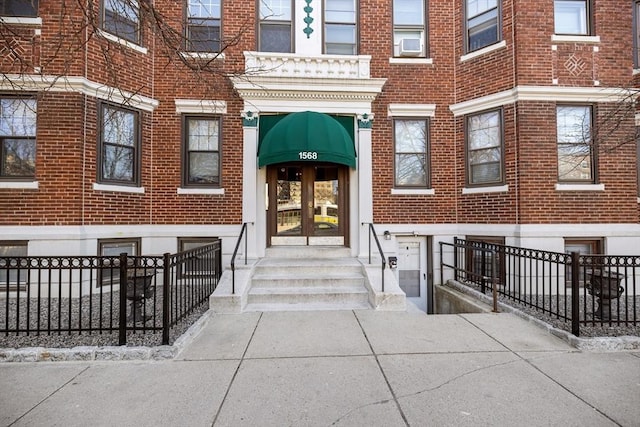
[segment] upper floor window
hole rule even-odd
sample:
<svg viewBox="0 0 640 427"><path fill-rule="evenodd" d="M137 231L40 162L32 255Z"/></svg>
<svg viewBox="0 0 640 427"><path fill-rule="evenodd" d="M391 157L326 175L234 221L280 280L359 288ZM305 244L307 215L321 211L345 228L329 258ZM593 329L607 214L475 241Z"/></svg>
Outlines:
<svg viewBox="0 0 640 427"><path fill-rule="evenodd" d="M23 17L37 17L38 9L38 0L3 0L0 4L0 16Z"/></svg>
<svg viewBox="0 0 640 427"><path fill-rule="evenodd" d="M499 0L466 0L465 15L466 47L468 53L498 42L501 40L501 18L500 13L501 5Z"/></svg>
<svg viewBox="0 0 640 427"><path fill-rule="evenodd" d="M590 183L594 182L594 161L591 140L592 118L592 106L574 105L568 106L557 106L557 134L558 156L558 181L563 182L585 182Z"/></svg>
<svg viewBox="0 0 640 427"><path fill-rule="evenodd" d="M188 0L187 17L187 32L186 36L187 40L187 44L186 49L191 52L220 52L221 20L221 0Z"/></svg>
<svg viewBox="0 0 640 427"><path fill-rule="evenodd" d="M186 116L184 119L184 171L183 186L199 186L216 187L220 185L220 119L209 117L194 117Z"/></svg>
<svg viewBox="0 0 640 427"><path fill-rule="evenodd" d="M106 31L113 34L122 39L138 44L141 42L140 25L140 8L138 0L103 0L103 5L102 28Z"/></svg>
<svg viewBox="0 0 640 427"><path fill-rule="evenodd" d="M98 181L102 183L108 183L130 185L139 185L140 156L139 119L137 112L109 105L103 104L101 110L101 135L99 143L99 154Z"/></svg>
<svg viewBox="0 0 640 427"><path fill-rule="evenodd" d="M425 25L426 17L424 0L394 0L393 5L393 30L394 56L415 56L422 57L426 56L426 30Z"/></svg>
<svg viewBox="0 0 640 427"><path fill-rule="evenodd" d="M555 34L566 35L591 35L591 11L589 0L554 0L554 12Z"/></svg>
<svg viewBox="0 0 640 427"><path fill-rule="evenodd" d="M636 0L634 3L634 21L633 25L634 43L634 60L635 68L640 68L640 0Z"/></svg>
<svg viewBox="0 0 640 427"><path fill-rule="evenodd" d="M468 168L467 179L469 185L501 184L504 180L503 173L503 151L502 110L494 110L473 115L467 117L467 156Z"/></svg>
<svg viewBox="0 0 640 427"><path fill-rule="evenodd" d="M35 177L36 153L36 117L37 101L33 98L7 98L0 98L0 179L22 179Z"/></svg>
<svg viewBox="0 0 640 427"><path fill-rule="evenodd" d="M356 0L325 0L324 5L324 20L325 24L324 39L324 49L326 54L332 54L357 55L357 19Z"/></svg>
<svg viewBox="0 0 640 427"><path fill-rule="evenodd" d="M430 184L429 167L428 144L428 120L424 119L395 119L394 124L395 162L395 178L394 185L397 187L428 187Z"/></svg>
<svg viewBox="0 0 640 427"><path fill-rule="evenodd" d="M264 52L277 52L288 53L292 52L293 43L292 40L292 22L293 8L291 0L260 0L260 4L259 11L260 15L259 36L259 43L258 50Z"/></svg>

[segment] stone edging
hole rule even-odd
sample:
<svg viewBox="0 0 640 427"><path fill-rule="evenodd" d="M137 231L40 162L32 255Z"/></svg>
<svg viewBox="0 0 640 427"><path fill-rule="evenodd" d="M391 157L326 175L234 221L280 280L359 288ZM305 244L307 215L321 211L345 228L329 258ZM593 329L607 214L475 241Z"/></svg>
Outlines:
<svg viewBox="0 0 640 427"><path fill-rule="evenodd" d="M508 312L530 322L549 333L562 339L572 346L580 350L587 351L615 351L640 350L640 337L632 336L608 337L595 337L585 338L577 337L566 331L557 328L518 309L510 306L502 302L498 301L498 306L502 312ZM474 297L492 306L494 300L487 295L452 280L448 280L446 285L460 292Z"/></svg>
<svg viewBox="0 0 640 427"><path fill-rule="evenodd" d="M212 316L212 312L208 310L182 335L171 345L149 347L105 346L81 346L70 348L46 348L42 347L8 348L0 348L0 362L46 362L69 361L119 361L142 360L167 360L175 358L195 337L203 328Z"/></svg>

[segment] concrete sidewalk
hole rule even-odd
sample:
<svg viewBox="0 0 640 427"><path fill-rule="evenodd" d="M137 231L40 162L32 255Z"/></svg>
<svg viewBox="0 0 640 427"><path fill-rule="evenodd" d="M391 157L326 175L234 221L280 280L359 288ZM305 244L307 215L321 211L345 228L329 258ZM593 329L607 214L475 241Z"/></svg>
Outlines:
<svg viewBox="0 0 640 427"><path fill-rule="evenodd" d="M521 425L640 426L640 351L605 353L580 351L514 315L493 313L427 316L422 313L359 311L245 313L237 315L213 315L192 343L175 360L10 363L0 364L0 425L31 426L347 426L508 426Z"/></svg>

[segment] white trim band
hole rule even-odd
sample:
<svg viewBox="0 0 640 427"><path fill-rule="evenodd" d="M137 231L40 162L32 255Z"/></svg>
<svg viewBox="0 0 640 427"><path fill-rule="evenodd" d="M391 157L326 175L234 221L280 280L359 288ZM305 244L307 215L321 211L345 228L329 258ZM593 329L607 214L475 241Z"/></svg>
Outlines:
<svg viewBox="0 0 640 427"><path fill-rule="evenodd" d="M466 187L461 190L463 195L471 194L494 193L508 192L508 185L504 185L502 186L498 186L476 187Z"/></svg>
<svg viewBox="0 0 640 427"><path fill-rule="evenodd" d="M559 184L559 183L555 185L556 191L596 191L600 192L605 191L605 184Z"/></svg>
<svg viewBox="0 0 640 427"><path fill-rule="evenodd" d="M113 87L89 80L83 77L67 76L27 75L7 74L4 79L0 82L0 90L5 91L14 91L18 90L23 91L77 92L85 95L150 112L156 109L159 104L159 100L129 92Z"/></svg>
<svg viewBox="0 0 640 427"><path fill-rule="evenodd" d="M499 42L485 47L476 51L471 52L460 57L460 62L464 62L477 57L491 52L506 47L506 42L507 41L503 40Z"/></svg>
<svg viewBox="0 0 640 427"><path fill-rule="evenodd" d="M37 190L39 187L39 181L29 181L31 182L23 181L0 181L0 189L24 189Z"/></svg>
<svg viewBox="0 0 640 427"><path fill-rule="evenodd" d="M435 195L435 189L404 189L392 188L391 191L391 195Z"/></svg>
<svg viewBox="0 0 640 427"><path fill-rule="evenodd" d="M435 117L436 104L388 104L388 117Z"/></svg>
<svg viewBox="0 0 640 427"><path fill-rule="evenodd" d="M227 105L226 101L220 100L209 100L187 99L175 99L176 113L181 114L181 113L210 114L227 114Z"/></svg>
<svg viewBox="0 0 640 427"><path fill-rule="evenodd" d="M177 194L182 195L224 195L225 193L224 188L177 188Z"/></svg>
<svg viewBox="0 0 640 427"><path fill-rule="evenodd" d="M97 191L106 191L126 193L131 193L144 194L145 190L144 187L133 187L116 185L112 185L93 183L93 189Z"/></svg>

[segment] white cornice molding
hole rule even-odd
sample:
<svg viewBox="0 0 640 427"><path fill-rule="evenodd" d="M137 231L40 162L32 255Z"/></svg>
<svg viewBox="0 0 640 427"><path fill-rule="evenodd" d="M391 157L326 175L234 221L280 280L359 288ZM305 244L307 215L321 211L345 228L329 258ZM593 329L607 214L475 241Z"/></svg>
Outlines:
<svg viewBox="0 0 640 427"><path fill-rule="evenodd" d="M436 104L389 104L387 113L388 117L435 117Z"/></svg>
<svg viewBox="0 0 640 427"><path fill-rule="evenodd" d="M514 103L518 101L541 101L564 102L584 102L588 103L601 102L619 102L634 99L639 95L638 91L626 88L582 87L531 86L517 86L515 88L474 99L450 105L450 109L455 116L460 116L501 106Z"/></svg>
<svg viewBox="0 0 640 427"><path fill-rule="evenodd" d="M9 17L5 16L0 18L0 23L11 25L39 26L42 26L42 17Z"/></svg>
<svg viewBox="0 0 640 427"><path fill-rule="evenodd" d="M175 99L176 113L180 114L184 113L189 114L227 114L227 103L223 100L209 100L187 99Z"/></svg>
<svg viewBox="0 0 640 427"><path fill-rule="evenodd" d="M235 89L245 103L245 109L254 110L258 112L279 111L285 112L300 111L300 108L317 110L329 113L344 113L365 112L370 113L371 104L382 90L387 79L344 79L328 78L256 76L252 77L231 77Z"/></svg>
<svg viewBox="0 0 640 427"><path fill-rule="evenodd" d="M79 93L118 104L125 105L138 109L151 112L159 105L159 101L152 98L130 92L89 80L83 77L73 76L24 75L10 74L4 74L0 83L0 90L7 91L35 92L39 91L58 92L74 92Z"/></svg>

